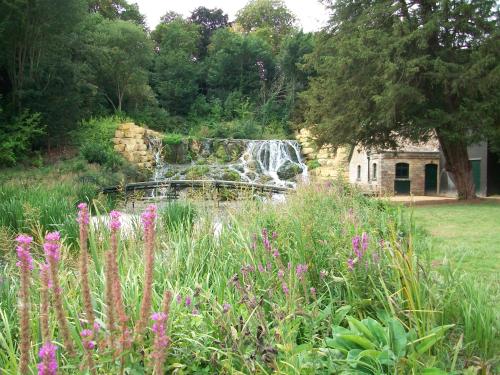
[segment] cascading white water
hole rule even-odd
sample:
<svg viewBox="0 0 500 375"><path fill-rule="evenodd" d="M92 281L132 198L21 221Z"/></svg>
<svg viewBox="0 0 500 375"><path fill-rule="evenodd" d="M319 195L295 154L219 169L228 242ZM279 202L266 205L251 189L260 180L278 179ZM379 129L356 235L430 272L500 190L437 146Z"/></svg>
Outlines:
<svg viewBox="0 0 500 375"><path fill-rule="evenodd" d="M302 160L299 143L293 140L242 140L245 150L236 162L220 164L216 162L208 165L209 171L206 177L216 179L223 179L223 170L231 170L239 174L241 181L268 184L282 186L295 187L298 180L307 180L308 176L307 166ZM185 172L191 166L169 165L165 162L162 154L163 150L162 139L151 136L148 140L148 146L154 157L153 181L164 180L167 171L171 170L179 172L171 175L176 179L185 179L185 173L181 172L183 167ZM207 149L211 148L212 144L208 143Z"/></svg>
<svg viewBox="0 0 500 375"><path fill-rule="evenodd" d="M283 177L286 175L286 169L292 168L292 170L298 171L304 181L308 178L308 174L307 167L302 160L298 142L291 140L262 140L258 141L249 141L246 150L240 158L240 162L244 172L240 172L242 179L253 182L257 179L250 176L259 175L264 175L271 178L270 182L274 184L282 186L290 184L295 185Z"/></svg>
<svg viewBox="0 0 500 375"><path fill-rule="evenodd" d="M167 169L167 165L164 160L162 154L163 148L162 139L153 136L148 138L148 146L153 154L154 160L154 165L155 167L153 173L153 180L158 181L164 179L164 175Z"/></svg>

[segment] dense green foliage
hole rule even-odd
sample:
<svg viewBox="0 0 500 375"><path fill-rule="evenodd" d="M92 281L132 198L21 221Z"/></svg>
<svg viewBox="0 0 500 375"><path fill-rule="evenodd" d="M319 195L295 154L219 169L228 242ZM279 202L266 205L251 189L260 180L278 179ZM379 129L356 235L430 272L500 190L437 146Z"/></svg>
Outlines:
<svg viewBox="0 0 500 375"><path fill-rule="evenodd" d="M463 373L465 367L471 374L493 368L499 342L498 313L488 297L490 290L486 285L479 290L472 279L432 268L427 262L428 250L426 236L420 236L400 209L362 196L341 185L301 190L285 204L267 206L254 201L227 214L214 237L214 218L199 211L194 226L190 207L177 204L166 208L157 227L158 236L153 291L153 311L159 311L163 292L170 289L173 297L168 323L168 335L171 340L167 350L166 370L187 373L226 373L345 374L349 373L380 374L410 373L423 374ZM89 244L91 262L90 275L96 315L101 327L93 357L102 373L116 373L122 364L128 372L147 372L151 365L152 331L123 354L123 362L116 360L103 344L107 338L104 253L109 249L109 234L105 228L91 229ZM8 374L16 374L18 367L18 316L16 312L18 281L14 257L7 257L0 288L0 367ZM142 290L145 263L139 226L120 239L119 268L125 306L132 326L137 320ZM73 340L81 347L80 332L83 328L81 297L79 272L75 272L75 258L64 246L59 274ZM74 358L66 356L55 317L51 315L51 332L59 347L57 359L62 373L77 373L83 361L82 352ZM31 367L35 366L36 353L41 345L39 318L29 320L33 338ZM34 261L41 262L42 232L35 235ZM36 306L39 302L39 280L35 275L30 300ZM356 237L363 242L364 253L358 258L354 256L353 241ZM32 309L33 316L38 317L38 309Z"/></svg>
<svg viewBox="0 0 500 375"><path fill-rule="evenodd" d="M500 92L498 88L500 81L500 57L498 3L493 0L477 0L425 1L414 4L405 0L395 2L382 0L364 1L329 1L333 13L329 28L322 33L314 53L310 56L309 65L317 72L309 90L302 95L307 104L308 120L317 124L316 131L322 140L338 144L352 144L361 143L369 146L394 145L398 139L395 134L418 142L436 134L446 160L446 168L451 174L460 196L464 198L475 196L466 147L472 143L498 137L500 114Z"/></svg>
<svg viewBox="0 0 500 375"><path fill-rule="evenodd" d="M295 18L280 0L260 0L251 2L240 12L235 27L229 24L227 15L220 9L196 8L187 19L168 11L153 31L148 30L136 4L130 4L124 0L103 1L99 0L35 1L17 0L0 3L0 96L1 122L8 125L1 128L1 164L15 164L25 152L68 144L67 134L75 129L81 121L110 114L126 115L138 122L160 130L205 136L246 137L282 137L287 135L297 91L304 89L307 81L296 66L312 48L312 36L299 33L295 26Z"/></svg>

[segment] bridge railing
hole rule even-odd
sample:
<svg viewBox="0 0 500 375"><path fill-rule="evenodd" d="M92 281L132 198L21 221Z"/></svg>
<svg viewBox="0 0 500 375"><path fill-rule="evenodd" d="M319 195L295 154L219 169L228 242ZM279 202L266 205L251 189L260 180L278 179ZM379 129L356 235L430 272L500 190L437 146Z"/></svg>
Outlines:
<svg viewBox="0 0 500 375"><path fill-rule="evenodd" d="M236 181L214 180L164 180L162 181L149 181L132 183L121 186L117 186L107 187L102 189L102 193L128 193L142 190L163 189L167 189L177 191L189 188L214 189L218 190L220 189L247 190L260 192L277 193L288 193L294 189L287 187L264 184Z"/></svg>

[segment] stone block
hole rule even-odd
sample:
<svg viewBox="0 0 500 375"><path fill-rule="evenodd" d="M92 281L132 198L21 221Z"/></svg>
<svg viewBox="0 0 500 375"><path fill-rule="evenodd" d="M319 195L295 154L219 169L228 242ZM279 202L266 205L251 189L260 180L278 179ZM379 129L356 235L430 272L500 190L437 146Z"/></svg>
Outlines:
<svg viewBox="0 0 500 375"><path fill-rule="evenodd" d="M152 163L148 162L146 162L145 164L144 162L144 167L147 168L152 168Z"/></svg>
<svg viewBox="0 0 500 375"><path fill-rule="evenodd" d="M144 163L137 163L136 165L137 167L142 169L143 167L144 169Z"/></svg>
<svg viewBox="0 0 500 375"><path fill-rule="evenodd" d="M132 131L128 130L127 129L124 133L124 138L134 138L134 133Z"/></svg>
<svg viewBox="0 0 500 375"><path fill-rule="evenodd" d="M117 145L121 143L121 139L119 138L112 138L112 140L113 144Z"/></svg>
<svg viewBox="0 0 500 375"><path fill-rule="evenodd" d="M137 150L137 145L135 144L131 144L129 143L125 145L125 150L129 152L133 152Z"/></svg>
<svg viewBox="0 0 500 375"><path fill-rule="evenodd" d="M118 138L123 138L124 136L124 132L120 130L116 130L115 133L115 137Z"/></svg>
<svg viewBox="0 0 500 375"><path fill-rule="evenodd" d="M138 145L138 150L141 151L147 151L147 145L144 143L142 143Z"/></svg>
<svg viewBox="0 0 500 375"><path fill-rule="evenodd" d="M313 148L309 148L307 147L302 149L302 153L305 155L308 155L314 153L314 149Z"/></svg>
<svg viewBox="0 0 500 375"><path fill-rule="evenodd" d="M125 149L125 145L121 144L115 144L114 146L114 150L118 152L123 152Z"/></svg>
<svg viewBox="0 0 500 375"><path fill-rule="evenodd" d="M119 131L120 130L125 131L130 129L136 125L133 123L123 123L118 126Z"/></svg>

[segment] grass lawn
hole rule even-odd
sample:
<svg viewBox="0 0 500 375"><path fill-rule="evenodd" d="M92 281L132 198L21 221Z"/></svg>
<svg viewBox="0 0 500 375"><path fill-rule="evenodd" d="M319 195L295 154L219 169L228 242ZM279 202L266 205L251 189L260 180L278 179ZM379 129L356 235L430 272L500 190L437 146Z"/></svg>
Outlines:
<svg viewBox="0 0 500 375"><path fill-rule="evenodd" d="M447 204L424 206L417 206L413 208L414 212L415 223L431 234L432 254L436 260L447 260L467 272L474 274L481 279L496 282L500 281L500 201L490 201L486 202L467 204Z"/></svg>

